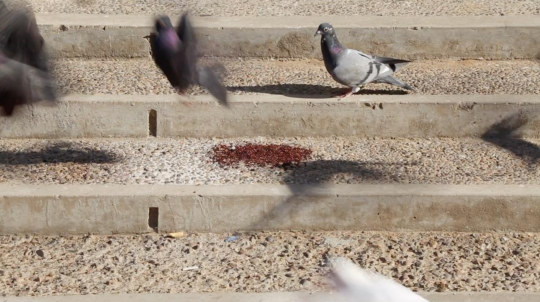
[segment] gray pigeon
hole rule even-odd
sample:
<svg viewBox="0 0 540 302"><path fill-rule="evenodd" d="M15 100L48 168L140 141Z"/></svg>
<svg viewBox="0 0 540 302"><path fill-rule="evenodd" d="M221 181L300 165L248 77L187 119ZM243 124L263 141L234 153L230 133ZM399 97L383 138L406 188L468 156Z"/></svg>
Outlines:
<svg viewBox="0 0 540 302"><path fill-rule="evenodd" d="M370 83L385 83L394 85L409 90L414 90L414 88L392 77L392 74L411 61L382 57L378 57L366 54L359 51L346 48L339 41L332 25L322 22L314 36L321 35L321 46L325 67L335 81L351 88L346 94L339 96L343 98L358 92L363 85Z"/></svg>
<svg viewBox="0 0 540 302"><path fill-rule="evenodd" d="M43 101L56 102L55 83L49 72L44 47L44 39L40 34L33 13L20 10L8 10L0 1L0 105L7 116L11 116L16 106Z"/></svg>

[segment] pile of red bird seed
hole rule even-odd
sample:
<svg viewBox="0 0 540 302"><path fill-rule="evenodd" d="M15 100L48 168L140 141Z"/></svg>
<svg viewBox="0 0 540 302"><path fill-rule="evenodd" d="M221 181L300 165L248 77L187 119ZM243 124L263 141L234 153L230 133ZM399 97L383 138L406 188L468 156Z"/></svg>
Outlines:
<svg viewBox="0 0 540 302"><path fill-rule="evenodd" d="M213 150L213 161L223 165L234 166L242 162L246 165L266 166L277 167L285 167L303 162L312 154L311 150L299 147L286 145L268 144L270 145L253 144L249 143L249 144L238 146L229 146L221 144L214 147Z"/></svg>

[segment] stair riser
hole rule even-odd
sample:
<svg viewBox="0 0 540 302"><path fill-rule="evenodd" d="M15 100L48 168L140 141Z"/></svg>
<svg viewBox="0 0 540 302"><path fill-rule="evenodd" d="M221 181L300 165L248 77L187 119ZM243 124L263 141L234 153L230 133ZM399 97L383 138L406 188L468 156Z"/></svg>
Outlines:
<svg viewBox="0 0 540 302"><path fill-rule="evenodd" d="M428 138L433 137L479 137L495 124L507 118L520 116L526 119L525 125L518 130L522 136L536 138L540 133L540 117L536 114L540 108L540 99L535 96L357 96L344 100L329 99L295 98L277 95L251 95L233 96L230 110L220 107L210 96L199 96L186 99L176 96L69 96L56 106L39 105L18 108L14 118L0 117L0 138L95 138L118 137L147 137L155 135L159 137L254 137L258 136L275 137L327 137L331 136ZM151 115L152 109L157 114Z"/></svg>
<svg viewBox="0 0 540 302"><path fill-rule="evenodd" d="M329 22L334 25L341 41L348 47L383 56L407 59L483 58L490 59L537 58L540 52L540 19L534 16L480 17L400 17L393 18L377 17L316 17L229 17L213 18L207 17L193 18L198 30L199 40L208 56L242 57L320 58L320 39L313 36L318 25L323 22ZM152 30L152 16L114 16L47 14L37 14L38 22L53 57L144 57L149 55L149 46L147 37Z"/></svg>
<svg viewBox="0 0 540 302"><path fill-rule="evenodd" d="M326 186L272 185L257 185L215 186L89 185L5 186L4 196L0 197L0 209L4 209L0 219L0 234L36 233L41 234L77 234L88 233L103 234L151 232L154 226L161 232L169 232L181 230L191 232L229 232L239 230L337 230L408 231L464 231L468 232L507 231L540 232L540 186L523 186L409 185L330 185Z"/></svg>

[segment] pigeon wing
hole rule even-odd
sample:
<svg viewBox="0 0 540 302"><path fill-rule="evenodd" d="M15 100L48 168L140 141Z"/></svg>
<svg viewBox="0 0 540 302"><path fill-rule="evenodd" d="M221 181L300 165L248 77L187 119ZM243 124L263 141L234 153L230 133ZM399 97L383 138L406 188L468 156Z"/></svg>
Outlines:
<svg viewBox="0 0 540 302"><path fill-rule="evenodd" d="M187 13L182 15L177 28L177 32L182 44L181 49L178 54L177 63L177 67L181 75L180 80L179 87L181 91L185 90L191 85L197 83L198 73L197 63L198 61L198 54L197 43L194 30Z"/></svg>
<svg viewBox="0 0 540 302"><path fill-rule="evenodd" d="M48 71L45 53L44 52L44 39L40 34L34 16L26 12L14 10L3 14L7 17L2 22L1 28L3 39L3 52L10 58L44 71Z"/></svg>
<svg viewBox="0 0 540 302"><path fill-rule="evenodd" d="M378 62L386 65L392 69L394 73L395 72L397 71L401 68L409 63L410 63L410 61L397 59L384 57L374 57L374 60Z"/></svg>

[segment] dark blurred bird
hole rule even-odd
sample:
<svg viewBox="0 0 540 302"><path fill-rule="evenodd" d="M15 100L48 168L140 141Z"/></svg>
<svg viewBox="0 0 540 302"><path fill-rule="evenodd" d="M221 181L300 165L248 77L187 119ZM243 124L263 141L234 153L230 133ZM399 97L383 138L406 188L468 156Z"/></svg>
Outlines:
<svg viewBox="0 0 540 302"><path fill-rule="evenodd" d="M152 54L154 60L156 64L163 72L171 84L179 93L183 93L186 89L192 85L199 85L204 87L223 105L228 105L227 98L227 91L214 71L209 67L199 67L197 64L199 53L198 47L193 28L190 22L187 14L184 13L176 30L175 30L168 16L159 16L155 22L155 32L151 35L150 39Z"/></svg>
<svg viewBox="0 0 540 302"><path fill-rule="evenodd" d="M398 70L410 62L409 61L391 58L373 56L353 49L349 49L342 45L338 39L333 26L327 23L321 23L314 36L321 35L321 49L326 69L331 75L334 80L341 84L351 88L348 92L340 97L346 97L359 91L363 85L373 82L376 83L385 83L397 86L407 90L414 90L414 88L400 81L391 75Z"/></svg>
<svg viewBox="0 0 540 302"><path fill-rule="evenodd" d="M44 38L40 35L34 15L26 12L17 10L9 10L4 6L0 4L0 107L3 107L5 114L11 116L16 106L32 103L44 100L56 101L56 96L54 90L54 82L49 72L44 47Z"/></svg>

